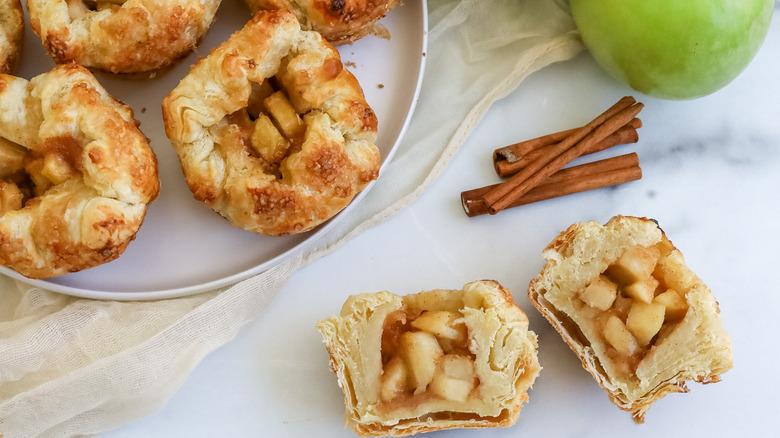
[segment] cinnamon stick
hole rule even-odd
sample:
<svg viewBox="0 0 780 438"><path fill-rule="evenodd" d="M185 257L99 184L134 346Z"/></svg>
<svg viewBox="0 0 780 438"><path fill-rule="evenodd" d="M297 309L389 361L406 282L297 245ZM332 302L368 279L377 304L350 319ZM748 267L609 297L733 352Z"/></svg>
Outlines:
<svg viewBox="0 0 780 438"><path fill-rule="evenodd" d="M641 179L642 174L636 152L616 157L562 169L552 175L543 183L535 187L524 195L512 202L507 208L509 208L604 187L611 186ZM500 184L492 185L462 192L461 199L464 210L468 216L472 217L489 213L488 209L482 200L483 195Z"/></svg>
<svg viewBox="0 0 780 438"><path fill-rule="evenodd" d="M619 129L631 120L641 111L643 104L637 102L631 97L627 96L623 98L609 109L565 139L551 147L544 155L507 180L485 194L483 200L490 214L495 214L504 209L548 177L582 154L591 147Z"/></svg>
<svg viewBox="0 0 780 438"><path fill-rule="evenodd" d="M546 148L556 143L547 143L549 139L556 138L561 134L574 132L576 129L564 131L496 149L493 155L495 170L499 177L504 178L510 177L544 154ZM595 153L621 144L636 143L639 137L637 131L642 125L641 119L635 118L600 142L596 143L590 150L586 151L583 155Z"/></svg>
<svg viewBox="0 0 780 438"><path fill-rule="evenodd" d="M493 162L515 162L521 159L531 152L553 144L558 143L576 132L578 128L574 128L568 130L557 132L499 148L494 151L493 158Z"/></svg>

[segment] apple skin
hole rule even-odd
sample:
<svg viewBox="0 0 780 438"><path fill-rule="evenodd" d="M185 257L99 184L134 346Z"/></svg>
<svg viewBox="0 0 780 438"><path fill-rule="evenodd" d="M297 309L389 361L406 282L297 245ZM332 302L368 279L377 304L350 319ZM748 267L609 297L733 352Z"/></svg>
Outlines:
<svg viewBox="0 0 780 438"><path fill-rule="evenodd" d="M710 94L722 88L739 75L754 57L766 37L774 8L774 0L570 0L573 16L584 43L598 64L614 77L623 81L639 92L655 97L670 99L692 99Z"/></svg>

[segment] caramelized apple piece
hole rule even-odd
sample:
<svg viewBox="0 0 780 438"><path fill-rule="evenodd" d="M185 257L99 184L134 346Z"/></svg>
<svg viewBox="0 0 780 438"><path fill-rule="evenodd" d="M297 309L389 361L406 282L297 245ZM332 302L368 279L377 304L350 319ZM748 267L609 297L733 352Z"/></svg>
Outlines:
<svg viewBox="0 0 780 438"><path fill-rule="evenodd" d="M694 274L685 268L683 257L679 251L675 250L667 256L659 260L657 265L654 270L653 275L660 280L663 285L670 289L673 289L679 292L683 292L689 290L696 281Z"/></svg>
<svg viewBox="0 0 780 438"><path fill-rule="evenodd" d="M282 135L272 122L269 117L260 113L254 123L254 128L251 140L251 145L263 159L270 163L275 164L281 162L285 155L291 143L285 138Z"/></svg>
<svg viewBox="0 0 780 438"><path fill-rule="evenodd" d="M677 321L682 319L686 314L688 306L686 301L678 292L673 289L667 289L666 291L657 295L653 300L653 302L663 305L665 309L665 321Z"/></svg>
<svg viewBox="0 0 780 438"><path fill-rule="evenodd" d="M611 281L604 275L601 275L593 280L580 295L581 300L591 307L604 311L610 308L615 300L617 293L617 285Z"/></svg>
<svg viewBox="0 0 780 438"><path fill-rule="evenodd" d="M628 356L634 354L638 347L637 341L620 318L612 314L606 321L603 328L604 335L607 342L619 352Z"/></svg>
<svg viewBox="0 0 780 438"><path fill-rule="evenodd" d="M16 184L8 183L0 180L0 216L9 211L21 209L23 204L23 195L22 193Z"/></svg>
<svg viewBox="0 0 780 438"><path fill-rule="evenodd" d="M293 140L303 137L305 130L305 124L288 99L282 91L276 91L264 100L264 105L271 117L275 122L279 129L286 138Z"/></svg>
<svg viewBox="0 0 780 438"><path fill-rule="evenodd" d="M62 156L55 154L47 154L45 157L41 171L42 176L46 178L54 185L60 184L74 177L76 171Z"/></svg>
<svg viewBox="0 0 780 438"><path fill-rule="evenodd" d="M431 391L444 399L458 401L465 401L473 389L477 387L477 382L474 364L469 357L452 354L447 354L442 357L440 363L441 371L435 375L431 383Z"/></svg>
<svg viewBox="0 0 780 438"><path fill-rule="evenodd" d="M250 116L256 119L265 109L263 102L269 96L275 92L269 81L264 81L260 84L253 82L252 85L252 91L251 91L247 106L247 110Z"/></svg>
<svg viewBox="0 0 780 438"><path fill-rule="evenodd" d="M634 336L639 346L643 347L647 346L660 329L664 321L665 307L661 304L636 301L632 306L628 314L626 322L626 327Z"/></svg>
<svg viewBox="0 0 780 438"><path fill-rule="evenodd" d="M437 362L444 354L443 350L432 334L421 331L414 331L412 332L406 332L401 335L399 346L405 357L410 376L410 382L416 393L424 391L430 383L436 373L437 367Z"/></svg>
<svg viewBox="0 0 780 438"><path fill-rule="evenodd" d="M655 295L655 291L659 284L657 280L651 276L634 282L625 287L625 294L637 300L646 303L651 303Z"/></svg>
<svg viewBox="0 0 780 438"><path fill-rule="evenodd" d="M465 324L456 322L459 316L455 313L447 311L425 311L421 315L411 322L411 326L416 329L425 331L432 334L441 341L442 340L448 341L452 344L459 346L465 346L467 339L467 329Z"/></svg>
<svg viewBox="0 0 780 438"><path fill-rule="evenodd" d="M382 385L380 391L380 396L382 401L389 401L396 397L399 393L405 392L409 389L408 384L408 372L403 360L400 356L395 356L385 365L382 378Z"/></svg>
<svg viewBox="0 0 780 438"><path fill-rule="evenodd" d="M622 256L618 259L616 263L610 266L607 273L619 283L628 284L643 280L651 276L658 260L660 256L659 248L651 247L634 246L626 249Z"/></svg>

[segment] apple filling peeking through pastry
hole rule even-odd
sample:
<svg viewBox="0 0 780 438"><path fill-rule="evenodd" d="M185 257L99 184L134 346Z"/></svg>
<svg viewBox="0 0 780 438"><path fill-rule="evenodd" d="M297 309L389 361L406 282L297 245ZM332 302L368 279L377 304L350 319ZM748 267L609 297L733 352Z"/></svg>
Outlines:
<svg viewBox="0 0 780 438"><path fill-rule="evenodd" d="M438 397L446 400L465 401L478 389L479 383L475 369L473 356L468 349L468 331L460 314L453 312L440 310L438 311L424 311L417 317L409 321L403 312L390 315L385 323L382 339L382 352L383 372L381 380L380 399L385 403L404 400L408 401L415 397Z"/></svg>
<svg viewBox="0 0 780 438"><path fill-rule="evenodd" d="M467 283L462 290L439 289L401 296L387 292L353 295L345 303L340 314L318 322L330 356L332 369L339 379L346 406L345 422L361 436L401 436L437 430L459 428L507 427L517 422L523 403L528 401L528 391L539 373L536 336L528 327L528 318L514 302L509 291L494 281L485 280Z"/></svg>
<svg viewBox="0 0 780 438"><path fill-rule="evenodd" d="M0 136L0 216L10 211L22 209L28 200L42 195L53 187L80 176L81 172L76 169L75 164L78 154L78 145L74 139L63 139L55 144L50 142L51 147L49 151L35 152L14 143ZM75 145L75 149L67 147L68 143Z"/></svg>
<svg viewBox="0 0 780 438"><path fill-rule="evenodd" d="M261 159L266 172L274 175L278 178L284 178L279 170L280 163L290 154L300 150L306 130L306 125L302 116L295 110L284 89L275 78L271 77L260 84L253 82L247 108L238 111L229 116L230 121L238 126L244 138L244 142L239 143L248 144L247 152Z"/></svg>
<svg viewBox="0 0 780 438"><path fill-rule="evenodd" d="M680 254L665 237L661 242L651 247L635 246L627 248L617 261L613 263L600 275L592 280L578 295L581 305L579 309L596 327L595 333L599 331L610 348L608 352L623 373L631 374L637 365L654 346L660 345L684 317L688 309L685 295L691 284L691 279L686 277L683 270L676 268L683 263Z"/></svg>

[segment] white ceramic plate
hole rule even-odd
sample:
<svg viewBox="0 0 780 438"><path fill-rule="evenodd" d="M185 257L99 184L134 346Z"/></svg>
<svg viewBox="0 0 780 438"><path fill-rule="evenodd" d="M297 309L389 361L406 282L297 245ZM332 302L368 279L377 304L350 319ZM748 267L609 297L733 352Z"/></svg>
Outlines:
<svg viewBox="0 0 780 438"><path fill-rule="evenodd" d="M178 83L198 56L204 56L250 19L250 12L242 2L224 0L210 31L197 51L172 70L150 81L120 79L107 75L98 75L98 79L112 94L132 107L158 158L162 188L159 197L151 205L144 223L134 240L118 260L90 269L45 280L30 280L5 267L0 267L4 273L27 283L66 294L92 298L124 300L145 300L189 295L228 285L262 272L290 257L312 243L362 198L369 189L364 190L350 206L330 221L309 233L286 237L269 237L235 228L207 207L194 199L185 182L175 153L164 132L161 111L161 101ZM355 74L379 120L379 137L377 143L384 163L389 160L401 139L413 112L422 78L427 38L427 16L425 0L407 0L403 5L394 9L380 22L390 30L391 40L369 37L339 48L346 67ZM27 27L24 54L17 74L28 79L51 69L55 65L42 49L40 39Z"/></svg>

